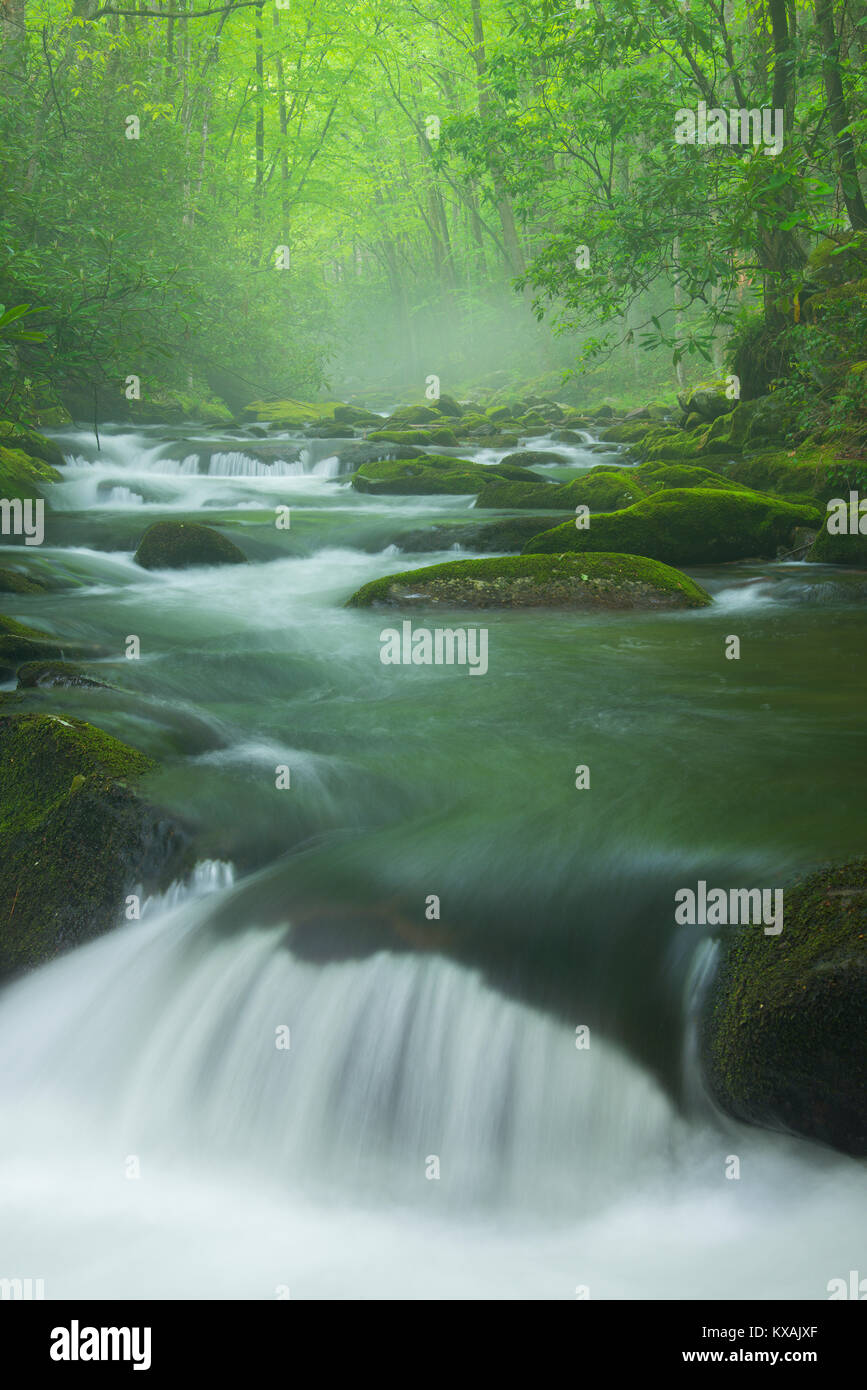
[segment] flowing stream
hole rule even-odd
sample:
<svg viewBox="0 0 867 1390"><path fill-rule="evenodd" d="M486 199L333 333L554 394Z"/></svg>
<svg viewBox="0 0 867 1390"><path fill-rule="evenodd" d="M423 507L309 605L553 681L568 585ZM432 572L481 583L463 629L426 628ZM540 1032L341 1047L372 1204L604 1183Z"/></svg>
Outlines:
<svg viewBox="0 0 867 1390"><path fill-rule="evenodd" d="M716 598L704 612L632 615L486 611L490 669L383 666L378 633L403 615L345 609L346 598L369 579L474 552L412 553L400 539L434 523L490 520L466 498L372 498L351 490L352 442L113 427L57 435L69 459L41 548L15 548L13 559L68 585L61 593L5 598L9 616L102 647L105 689L39 690L27 706L87 719L162 761L146 793L197 828L201 860L185 881L148 900L142 916L8 987L0 998L0 1276L43 1278L47 1297L366 1298L635 1298L825 1298L827 1282L863 1266L864 1166L813 1145L733 1124L712 1111L696 1073L695 1014L715 947L700 929L674 926L674 889L695 884L777 886L819 861L862 853L865 576L778 562L693 572ZM131 558L145 526L167 516L222 526L251 558L246 566L145 572ZM534 439L566 457L557 477L622 457ZM741 637L741 661L725 660L725 638ZM590 766L590 790L575 789L576 766ZM141 660L125 659L128 636L140 637ZM291 507L290 529L274 525L278 506ZM450 451L494 463L499 452ZM291 786L277 789L277 768L290 769Z"/></svg>

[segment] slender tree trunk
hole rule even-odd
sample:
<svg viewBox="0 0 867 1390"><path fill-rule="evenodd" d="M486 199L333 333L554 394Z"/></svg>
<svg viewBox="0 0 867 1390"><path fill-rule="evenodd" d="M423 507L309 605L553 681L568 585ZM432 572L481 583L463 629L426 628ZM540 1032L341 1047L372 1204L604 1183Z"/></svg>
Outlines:
<svg viewBox="0 0 867 1390"><path fill-rule="evenodd" d="M840 44L833 13L832 0L815 0L816 21L822 38L823 74L828 101L828 117L835 141L841 188L850 222L854 229L867 229L867 211L859 180L855 145L849 128L850 115L842 82Z"/></svg>
<svg viewBox="0 0 867 1390"><path fill-rule="evenodd" d="M497 208L502 230L504 244L511 272L517 275L523 275L527 269L518 235L513 210L500 171L492 169ZM476 72L478 108L481 116L486 116L489 101L486 80L487 65L483 22L481 13L480 0L471 0L474 44L473 59Z"/></svg>

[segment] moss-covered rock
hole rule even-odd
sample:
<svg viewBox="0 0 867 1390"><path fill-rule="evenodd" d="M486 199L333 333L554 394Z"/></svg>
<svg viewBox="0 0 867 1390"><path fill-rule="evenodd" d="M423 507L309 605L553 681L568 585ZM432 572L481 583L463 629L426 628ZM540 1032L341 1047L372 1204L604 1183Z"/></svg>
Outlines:
<svg viewBox="0 0 867 1390"><path fill-rule="evenodd" d="M867 1155L867 1050L864 1046L864 1021L867 1016L867 859L821 869L784 891L783 931L777 936L766 936L759 927L742 927L725 943L722 960L705 1005L701 1041L702 1060L708 1087L720 1106L738 1119L811 1138L856 1155Z"/></svg>
<svg viewBox="0 0 867 1390"><path fill-rule="evenodd" d="M560 554L549 558L532 555L452 562L389 576L366 585L352 596L347 606L437 607L446 608L562 608L575 610L693 608L706 606L712 600L700 586L677 570L633 555L605 554L577 557Z"/></svg>
<svg viewBox="0 0 867 1390"><path fill-rule="evenodd" d="M85 674L80 667L72 663L57 661L26 662L17 671L18 689L33 689L41 687L84 688L106 688L105 683L93 679Z"/></svg>
<svg viewBox="0 0 867 1390"><path fill-rule="evenodd" d="M150 526L142 537L134 556L136 563L147 569L178 568L246 563L246 555L230 540L212 528L189 522L163 521Z"/></svg>
<svg viewBox="0 0 867 1390"><path fill-rule="evenodd" d="M439 396L437 403L437 407L440 414L456 418L460 418L464 415L464 410L460 403L451 395L444 393Z"/></svg>
<svg viewBox="0 0 867 1390"><path fill-rule="evenodd" d="M382 417L362 407L351 405L338 405L334 407L333 417L336 422L353 426L364 426L382 424Z"/></svg>
<svg viewBox="0 0 867 1390"><path fill-rule="evenodd" d="M546 509L572 511L574 507L563 485L537 477L533 480L508 481L497 478L488 479L478 496L477 509L516 509L529 510Z"/></svg>
<svg viewBox="0 0 867 1390"><path fill-rule="evenodd" d="M251 419L289 429L299 427L334 418L335 410L344 404L339 402L314 403L289 399L267 402L259 400L251 402L245 407L242 413L244 419Z"/></svg>
<svg viewBox="0 0 867 1390"><path fill-rule="evenodd" d="M139 798L128 783L156 766L147 757L87 723L54 715L0 714L0 779L4 788L0 810L0 974L7 975L44 963L55 955L112 927L119 919L126 895L139 882L153 881L173 865L184 851L187 839L178 827Z"/></svg>
<svg viewBox="0 0 867 1390"><path fill-rule="evenodd" d="M817 445L806 443L791 450L762 451L734 461L725 468L725 476L730 480L756 490L789 496L794 495L812 497L823 504L841 492L840 471L845 468L845 461L839 459L833 445Z"/></svg>
<svg viewBox="0 0 867 1390"><path fill-rule="evenodd" d="M351 439L355 437L355 429L349 424L335 423L311 426L305 430L305 437L313 439Z"/></svg>
<svg viewBox="0 0 867 1390"><path fill-rule="evenodd" d="M731 412L737 403L726 395L727 384L723 380L697 386L678 394L678 402L686 417L695 414L707 422L712 421Z"/></svg>
<svg viewBox="0 0 867 1390"><path fill-rule="evenodd" d="M54 467L63 466L64 456L59 446L41 434L34 430L14 422L0 420L0 447L19 451L33 459L37 459Z"/></svg>
<svg viewBox="0 0 867 1390"><path fill-rule="evenodd" d="M387 442L398 444L431 445L433 441L433 433L430 429L414 428L410 429L386 428L370 432L366 437L369 441L378 442Z"/></svg>
<svg viewBox="0 0 867 1390"><path fill-rule="evenodd" d="M200 390L182 390L174 387L158 386L144 389L141 399L129 402L128 409L131 419L145 423L184 422L198 422L210 425L232 424L233 414L224 401L208 391L203 384Z"/></svg>
<svg viewBox="0 0 867 1390"><path fill-rule="evenodd" d="M831 518L827 517L806 556L806 560L810 562L867 568L867 535L856 532L849 534L837 534L828 531L828 522Z"/></svg>
<svg viewBox="0 0 867 1390"><path fill-rule="evenodd" d="M626 508L644 497L667 488L683 488L706 487L731 491L743 491L742 486L724 476L700 467L654 463L628 468L595 467L566 484L521 482L509 483L491 482L481 493L477 504L478 508L541 509L572 511L579 505L587 506L591 512L608 512Z"/></svg>
<svg viewBox="0 0 867 1390"><path fill-rule="evenodd" d="M771 558L792 548L793 532L800 526L816 524L821 514L810 505L797 506L753 493L701 488L697 489L665 489L617 512L597 514L585 530L568 522L529 540L524 554L575 552L619 552L645 556L674 565L711 564L751 558Z"/></svg>
<svg viewBox="0 0 867 1390"><path fill-rule="evenodd" d="M438 411L428 406L414 405L408 405L397 408L388 418L385 423L387 428L403 428L409 425L424 425L439 419Z"/></svg>
<svg viewBox="0 0 867 1390"><path fill-rule="evenodd" d="M501 461L501 465L529 468L543 466L564 465L568 463L568 459L562 454L550 451L536 450L519 450L505 456Z"/></svg>
<svg viewBox="0 0 867 1390"><path fill-rule="evenodd" d="M384 460L363 465L352 477L352 486L362 493L393 495L461 495L478 493L493 479L522 480L534 478L526 470L502 465L488 466L446 456L429 455L418 459Z"/></svg>
<svg viewBox="0 0 867 1390"><path fill-rule="evenodd" d="M45 586L26 575L10 568L0 567L0 593L23 594L36 594L45 592Z"/></svg>
<svg viewBox="0 0 867 1390"><path fill-rule="evenodd" d="M7 617L0 616L0 679L6 680L17 671L20 666L29 661L41 661L99 655L103 653L96 646L54 637L43 631L27 626Z"/></svg>
<svg viewBox="0 0 867 1390"><path fill-rule="evenodd" d="M30 456L19 449L0 446L0 498L9 499L35 500L46 497L48 484L61 480L61 475L54 466Z"/></svg>
<svg viewBox="0 0 867 1390"><path fill-rule="evenodd" d="M648 493L659 491L665 488L721 488L725 490L744 490L743 486L732 478L697 465L683 465L652 462L638 466L632 475L637 489L643 489Z"/></svg>
<svg viewBox="0 0 867 1390"><path fill-rule="evenodd" d="M625 421L619 424L610 426L601 432L600 440L606 442L629 444L639 443L650 433L659 428L658 421L653 420L648 417L646 420L632 421Z"/></svg>

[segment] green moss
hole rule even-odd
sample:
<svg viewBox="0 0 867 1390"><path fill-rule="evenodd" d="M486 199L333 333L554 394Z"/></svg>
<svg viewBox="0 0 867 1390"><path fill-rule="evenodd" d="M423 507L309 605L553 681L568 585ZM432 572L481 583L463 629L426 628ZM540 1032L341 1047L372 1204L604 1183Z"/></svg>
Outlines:
<svg viewBox="0 0 867 1390"><path fill-rule="evenodd" d="M790 450L775 450L756 453L732 463L726 470L725 476L734 481L758 490L781 494L809 495L823 503L841 494L840 472L845 470L847 461L840 459L834 446L806 443Z"/></svg>
<svg viewBox="0 0 867 1390"><path fill-rule="evenodd" d="M234 416L224 402L203 388L198 392L159 386L147 390L140 401L130 401L130 415L134 420L154 423L189 421L210 424L231 424Z"/></svg>
<svg viewBox="0 0 867 1390"><path fill-rule="evenodd" d="M433 423L439 419L439 412L431 407L418 405L409 405L397 408L385 422L387 427L403 428L409 425Z"/></svg>
<svg viewBox="0 0 867 1390"><path fill-rule="evenodd" d="M196 523L167 521L156 523L146 530L135 553L135 561L144 568L151 569L246 563L246 556L233 542L213 529Z"/></svg>
<svg viewBox="0 0 867 1390"><path fill-rule="evenodd" d="M784 890L783 931L777 936L765 936L761 927L740 927L725 943L721 964L707 1002L702 1033L702 1056L709 1087L721 1106L739 1118L795 1132L861 1155L867 1153L867 1055L863 1046L864 1019L867 1014L867 859L824 868Z"/></svg>
<svg viewBox="0 0 867 1390"><path fill-rule="evenodd" d="M336 422L356 426L378 425L382 423L382 417L364 408L351 405L339 405L334 408L333 417Z"/></svg>
<svg viewBox="0 0 867 1390"><path fill-rule="evenodd" d="M662 425L648 431L637 445L633 446L632 453L645 461L687 461L703 457L707 429L688 433L674 426Z"/></svg>
<svg viewBox="0 0 867 1390"><path fill-rule="evenodd" d="M492 467L446 456L427 455L417 459L398 459L384 460L363 464L352 477L352 486L360 492L393 495L461 495L478 493L493 480L531 479L533 475L521 469L502 465Z"/></svg>
<svg viewBox="0 0 867 1390"><path fill-rule="evenodd" d="M64 464L64 455L58 446L38 432L17 423L0 420L0 446L6 449L17 450L30 457L56 467Z"/></svg>
<svg viewBox="0 0 867 1390"><path fill-rule="evenodd" d="M628 444L640 443L649 433L659 429L658 422L649 419L640 421L626 422L608 427L600 435L601 441Z"/></svg>
<svg viewBox="0 0 867 1390"><path fill-rule="evenodd" d="M433 434L430 430L389 428L372 431L366 436L368 440L377 442L381 441L402 444L429 445L433 443Z"/></svg>
<svg viewBox="0 0 867 1390"><path fill-rule="evenodd" d="M827 530L827 517L805 559L810 562L867 568L867 536L860 533L848 534L832 534Z"/></svg>
<svg viewBox="0 0 867 1390"><path fill-rule="evenodd" d="M623 510L595 515L585 530L569 522L531 539L523 553L594 552L616 551L653 558L671 564L712 564L742 559L775 557L779 550L788 550L795 527L816 525L821 518L817 509L806 505L799 507L759 494L702 488L698 489L668 489L658 492Z"/></svg>
<svg viewBox="0 0 867 1390"><path fill-rule="evenodd" d="M48 633L24 625L8 617L0 616L0 679L5 679L24 662L42 659L61 658L66 654L75 654L77 648L75 643L62 644Z"/></svg>
<svg viewBox="0 0 867 1390"><path fill-rule="evenodd" d="M45 586L14 570L5 567L0 569L0 593L23 594L36 594L45 592Z"/></svg>
<svg viewBox="0 0 867 1390"><path fill-rule="evenodd" d="M486 481L479 495L476 507L482 509L528 509L533 510L546 509L568 511L574 510L574 506L566 492L566 488L552 481L547 482L542 479L535 481L506 481L499 478L493 478Z"/></svg>
<svg viewBox="0 0 867 1390"><path fill-rule="evenodd" d="M682 488L721 488L727 490L743 490L740 484L731 478L703 467L654 462L640 465L635 471L636 482L649 493L671 487Z"/></svg>
<svg viewBox="0 0 867 1390"><path fill-rule="evenodd" d="M90 725L67 717L26 714L1 714L0 719L0 776L4 790L0 819L0 975L38 965L63 950L112 926L117 920L126 894L141 878L152 875L158 864L169 865L185 843L180 831L139 800L126 783L156 767L149 758Z"/></svg>
<svg viewBox="0 0 867 1390"><path fill-rule="evenodd" d="M19 449L0 447L0 498L10 499L35 500L46 496L47 484L61 480L61 474L51 465L41 460L30 457Z"/></svg>
<svg viewBox="0 0 867 1390"><path fill-rule="evenodd" d="M269 423L288 428L303 426L334 418L335 409L344 404L340 402L314 403L289 399L278 401L253 401L244 408L243 415L262 423Z"/></svg>
<svg viewBox="0 0 867 1390"><path fill-rule="evenodd" d="M367 607L375 605L492 608L508 607L597 608L705 607L712 600L700 586L677 570L634 555L610 554L576 557L560 554L548 557L530 555L450 562L385 577L363 587L347 602L349 607Z"/></svg>
<svg viewBox="0 0 867 1390"><path fill-rule="evenodd" d="M562 454L550 451L528 450L519 450L504 457L501 461L501 465L511 465L524 468L530 468L551 465L563 465L568 464L568 459Z"/></svg>
<svg viewBox="0 0 867 1390"><path fill-rule="evenodd" d="M32 689L40 687L89 688L106 688L104 684L89 677L77 666L71 663L59 661L26 662L17 669L18 689Z"/></svg>

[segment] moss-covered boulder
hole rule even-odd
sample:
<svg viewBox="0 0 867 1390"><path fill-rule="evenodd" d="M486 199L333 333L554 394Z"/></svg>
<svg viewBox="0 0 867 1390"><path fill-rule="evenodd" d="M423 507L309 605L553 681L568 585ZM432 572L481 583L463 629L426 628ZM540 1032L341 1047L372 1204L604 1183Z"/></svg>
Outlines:
<svg viewBox="0 0 867 1390"><path fill-rule="evenodd" d="M614 551L653 558L674 565L706 565L753 558L772 558L791 549L795 528L817 524L821 513L809 504L798 506L753 493L702 488L696 489L664 489L622 510L594 515L585 530L568 522L529 540L524 554L544 554L574 551L585 553Z"/></svg>
<svg viewBox="0 0 867 1390"><path fill-rule="evenodd" d="M334 407L333 418L337 423L354 426L364 426L382 424L382 417L362 407L351 405L338 405Z"/></svg>
<svg viewBox="0 0 867 1390"><path fill-rule="evenodd" d="M462 495L478 493L493 480L532 480L534 476L523 469L502 465L488 466L446 456L428 455L417 459L384 460L363 465L353 476L352 485L358 491L371 494L398 495Z"/></svg>
<svg viewBox="0 0 867 1390"><path fill-rule="evenodd" d="M0 679L6 680L26 662L93 656L102 654L101 650L94 645L57 638L41 630L30 627L8 617L0 616Z"/></svg>
<svg viewBox="0 0 867 1390"><path fill-rule="evenodd" d="M519 450L505 456L501 461L501 465L512 465L525 468L544 466L564 465L569 462L565 455L550 451L536 450Z"/></svg>
<svg viewBox="0 0 867 1390"><path fill-rule="evenodd" d="M175 824L138 797L129 782L154 768L152 760L89 724L56 715L0 714L0 780L4 789L0 808L0 975L8 975L43 963L59 953L112 927L120 918L126 895L139 883L153 883L175 864L186 848L187 838Z"/></svg>
<svg viewBox="0 0 867 1390"><path fill-rule="evenodd" d="M393 428L403 428L410 425L422 425L438 420L439 416L438 411L428 406L416 405L407 405L395 409L385 422L386 427Z"/></svg>
<svg viewBox="0 0 867 1390"><path fill-rule="evenodd" d="M147 569L179 568L247 563L247 558L233 542L212 528L189 522L166 521L153 524L143 535L134 556L136 563Z"/></svg>
<svg viewBox="0 0 867 1390"><path fill-rule="evenodd" d="M707 422L712 421L731 412L737 403L726 394L727 384L723 380L697 386L678 394L678 402L686 416L695 414Z"/></svg>
<svg viewBox="0 0 867 1390"><path fill-rule="evenodd" d="M725 476L730 480L751 488L789 497L793 495L811 497L824 504L833 497L841 496L841 473L846 467L846 461L839 459L833 445L820 445L805 443L789 450L764 450L734 461L725 467Z"/></svg>
<svg viewBox="0 0 867 1390"><path fill-rule="evenodd" d="M430 429L414 428L385 428L372 431L365 437L369 440L375 442L389 442L395 444L412 444L425 446L433 444L433 433Z"/></svg>
<svg viewBox="0 0 867 1390"><path fill-rule="evenodd" d="M829 515L823 524L805 558L809 562L832 564L862 568L867 568L867 535L858 532L838 534L828 530L828 524L832 519Z"/></svg>
<svg viewBox="0 0 867 1390"><path fill-rule="evenodd" d="M577 558L563 554L549 557L521 556L451 562L389 576L364 586L349 599L348 607L388 606L402 608L547 608L581 610L698 608L711 603L710 597L699 585L675 569L633 555L599 554Z"/></svg>
<svg viewBox="0 0 867 1390"><path fill-rule="evenodd" d="M0 447L20 451L31 458L39 460L54 467L63 466L64 456L58 445L36 431L14 422L0 420Z"/></svg>
<svg viewBox="0 0 867 1390"><path fill-rule="evenodd" d="M62 476L54 466L30 456L19 449L0 446L0 499L34 500L46 497L48 484L60 481Z"/></svg>
<svg viewBox="0 0 867 1390"><path fill-rule="evenodd" d="M497 477L486 480L476 505L481 509L514 509L531 510L548 509L566 511L574 511L574 505L571 501L565 486L530 475L533 480L510 481Z"/></svg>
<svg viewBox="0 0 867 1390"><path fill-rule="evenodd" d="M659 422L651 419L648 415L646 420L632 421L628 420L616 425L611 426L602 431L599 437L601 441L614 443L631 444L639 443L650 433L659 428Z"/></svg>
<svg viewBox="0 0 867 1390"><path fill-rule="evenodd" d="M5 567L0 567L0 593L15 594L36 594L45 592L45 586L37 581L15 570Z"/></svg>
<svg viewBox="0 0 867 1390"><path fill-rule="evenodd" d="M18 689L55 688L107 688L104 683L91 678L78 666L72 663L57 661L39 661L26 663L19 667L17 673Z"/></svg>
<svg viewBox="0 0 867 1390"><path fill-rule="evenodd" d="M601 465L581 474L568 483L534 482L505 482L491 481L479 496L477 507L484 509L543 509L573 511L580 505L587 506L591 512L607 512L627 508L644 497L667 488L710 488L731 491L745 491L742 486L730 478L698 466L652 463L628 468L612 468Z"/></svg>
<svg viewBox="0 0 867 1390"><path fill-rule="evenodd" d="M340 402L315 403L288 398L276 401L264 401L258 400L251 402L244 408L242 415L244 420L253 420L289 429L296 428L334 418L335 410L344 404Z"/></svg>
<svg viewBox="0 0 867 1390"><path fill-rule="evenodd" d="M306 438L315 439L351 439L355 437L355 430L351 425L335 423L318 425L307 428L304 432Z"/></svg>
<svg viewBox="0 0 867 1390"><path fill-rule="evenodd" d="M634 480L636 490L644 489L648 494L667 488L719 488L731 491L745 491L742 485L730 477L697 465L679 464L669 464L658 462L639 465L631 475Z"/></svg>
<svg viewBox="0 0 867 1390"><path fill-rule="evenodd" d="M766 936L759 927L741 927L724 943L722 960L705 1004L701 1043L703 1066L709 1090L721 1107L740 1120L798 1134L860 1156L867 1155L867 1050L864 1045L864 1021L867 1016L867 858L850 863L823 868L784 891L783 929L778 936Z"/></svg>
<svg viewBox="0 0 867 1390"><path fill-rule="evenodd" d="M439 396L437 403L437 407L440 414L456 418L460 418L464 415L464 410L460 403L451 395L444 393Z"/></svg>

